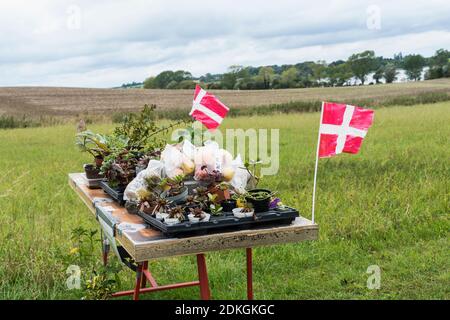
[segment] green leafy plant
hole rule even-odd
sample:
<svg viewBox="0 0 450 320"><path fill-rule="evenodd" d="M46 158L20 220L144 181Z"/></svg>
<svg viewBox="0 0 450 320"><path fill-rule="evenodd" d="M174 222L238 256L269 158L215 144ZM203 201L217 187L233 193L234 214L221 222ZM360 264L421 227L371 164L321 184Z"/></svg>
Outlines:
<svg viewBox="0 0 450 320"><path fill-rule="evenodd" d="M128 145L128 149L133 150L144 150L148 152L152 152L163 147L166 141L160 136L169 132L169 130L185 122L185 119L165 126L157 126L157 119L155 110L157 105L144 105L143 109L139 114L130 113L123 116L121 124L114 131L114 135L128 137L129 140Z"/></svg>
<svg viewBox="0 0 450 320"><path fill-rule="evenodd" d="M184 182L185 176L183 175L178 175L172 178L168 178L164 179L161 185L164 190L167 190L168 194L168 196L175 196L179 194L183 191L184 187Z"/></svg>
<svg viewBox="0 0 450 320"><path fill-rule="evenodd" d="M137 160L131 152L124 150L116 156L109 156L104 160L100 171L104 174L107 179L110 186L113 187L123 187L129 184L136 174L136 166Z"/></svg>
<svg viewBox="0 0 450 320"><path fill-rule="evenodd" d="M270 198L271 198L277 193L275 192L268 191L262 190L258 190L260 191L249 192L245 193L245 197L248 199L257 200L264 200Z"/></svg>
<svg viewBox="0 0 450 320"><path fill-rule="evenodd" d="M79 132L76 136L76 145L82 152L86 152L90 154L94 157L104 157L110 153L110 149L108 145L108 137L97 133L93 133L92 131L86 130L87 131Z"/></svg>
<svg viewBox="0 0 450 320"><path fill-rule="evenodd" d="M204 210L208 208L209 204L209 198L208 193L209 193L207 188L200 186L193 190L194 194L194 200L198 205L204 209Z"/></svg>
<svg viewBox="0 0 450 320"><path fill-rule="evenodd" d="M223 209L221 205L216 203L214 203L210 205L210 209L211 213L213 216L217 216L222 214Z"/></svg>

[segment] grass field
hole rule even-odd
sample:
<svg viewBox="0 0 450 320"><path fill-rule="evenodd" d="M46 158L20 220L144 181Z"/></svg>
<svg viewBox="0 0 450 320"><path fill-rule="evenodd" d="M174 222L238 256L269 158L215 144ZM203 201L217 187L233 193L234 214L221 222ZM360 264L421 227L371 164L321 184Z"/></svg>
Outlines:
<svg viewBox="0 0 450 320"><path fill-rule="evenodd" d="M193 90L183 90L101 89L40 87L0 87L0 115L9 115L18 116L27 115L31 117L82 117L86 118L105 115L109 116L116 112L137 111L145 104L156 104L161 111L182 110L184 115L192 104ZM340 101L370 100L378 104L397 96L415 96L425 93L443 93L450 94L450 78L425 81L382 85L349 87L294 89L270 90L212 90L225 104L235 109L241 109L276 104L283 104L291 102L301 102L324 101L332 99Z"/></svg>
<svg viewBox="0 0 450 320"><path fill-rule="evenodd" d="M450 169L450 102L410 107L396 107L376 110L374 126L370 129L359 155L345 155L320 161L319 169L316 219L320 226L320 240L312 242L256 249L254 266L255 298L263 299L450 299L450 221L449 217ZM81 171L81 165L90 158L78 152L74 145L74 125L0 131L1 150L0 161L0 299L79 298L84 294L79 290L67 290L65 269L71 262L69 252L74 245L70 239L71 231L79 226L94 230L98 226L85 206L67 185L67 173ZM310 214L315 145L319 119L319 113L227 118L223 127L280 128L280 171L277 176L267 177L262 183L278 191L284 203L297 207L307 218ZM206 254L213 297L217 299L245 298L245 260L243 250ZM151 263L151 267L159 282L186 281L196 278L195 258L191 257L167 259ZM198 288L185 289L144 295L145 299L198 299ZM367 269L371 264L381 267L381 288L377 290L366 289ZM125 269L119 273L121 289L130 288L135 276ZM109 131L112 125L91 125L92 130ZM100 247L98 243L93 259L100 260ZM89 270L82 269L83 275Z"/></svg>

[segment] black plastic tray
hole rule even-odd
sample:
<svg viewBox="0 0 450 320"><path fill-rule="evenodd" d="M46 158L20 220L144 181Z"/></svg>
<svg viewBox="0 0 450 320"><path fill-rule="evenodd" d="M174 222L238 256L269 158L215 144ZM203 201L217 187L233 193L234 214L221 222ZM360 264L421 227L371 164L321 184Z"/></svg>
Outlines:
<svg viewBox="0 0 450 320"><path fill-rule="evenodd" d="M124 192L124 188L113 188L108 185L107 181L104 180L99 182L99 185L103 190L105 192L112 198L121 205L123 205L125 202L123 198Z"/></svg>
<svg viewBox="0 0 450 320"><path fill-rule="evenodd" d="M235 218L231 212L226 212L225 215L219 216L211 216L209 222L203 222L193 223L186 221L173 225L168 225L163 222L158 220L150 215L140 212L137 214L142 217L146 223L162 232L167 236L187 236L200 235L220 231L234 231L242 229L248 229L254 227L283 225L290 224L299 216L298 211L292 208L288 208L285 210L276 209L256 214L257 219L256 220L252 217L240 218Z"/></svg>

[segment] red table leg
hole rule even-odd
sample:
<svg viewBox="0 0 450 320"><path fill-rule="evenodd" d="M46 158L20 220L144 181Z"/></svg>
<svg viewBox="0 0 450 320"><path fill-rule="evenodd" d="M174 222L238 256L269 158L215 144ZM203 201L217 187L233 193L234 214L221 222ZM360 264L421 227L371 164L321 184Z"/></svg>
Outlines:
<svg viewBox="0 0 450 320"><path fill-rule="evenodd" d="M252 265L252 248L247 248L246 251L247 272L247 296L248 300L253 300L253 284Z"/></svg>
<svg viewBox="0 0 450 320"><path fill-rule="evenodd" d="M197 254L197 261L198 271L200 290L200 295L202 300L209 300L210 298L210 292L208 278L206 263L204 254Z"/></svg>
<svg viewBox="0 0 450 320"><path fill-rule="evenodd" d="M144 274L148 269L148 261L144 261L146 262L143 262L143 266L142 271L143 275L141 277L141 288L145 288L146 286L147 278L145 274Z"/></svg>
<svg viewBox="0 0 450 320"><path fill-rule="evenodd" d="M138 263L138 265L136 273L136 280L133 297L133 300L139 300L139 296L141 285L142 278L143 274L143 269L144 263Z"/></svg>

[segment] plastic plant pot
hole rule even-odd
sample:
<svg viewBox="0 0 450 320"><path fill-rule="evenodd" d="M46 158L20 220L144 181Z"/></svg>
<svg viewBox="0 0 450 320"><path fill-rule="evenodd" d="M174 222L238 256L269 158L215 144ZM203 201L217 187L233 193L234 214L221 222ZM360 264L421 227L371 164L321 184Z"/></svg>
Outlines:
<svg viewBox="0 0 450 320"><path fill-rule="evenodd" d="M252 217L254 213L254 210L253 210L249 212L242 212L243 210L243 208L236 208L232 210L233 214L236 218L241 218Z"/></svg>
<svg viewBox="0 0 450 320"><path fill-rule="evenodd" d="M201 220L200 219L199 217L195 217L193 214L189 214L188 217L189 221L192 223L197 223Z"/></svg>
<svg viewBox="0 0 450 320"><path fill-rule="evenodd" d="M237 203L236 200L232 199L229 199L222 201L221 204L222 207L224 212L230 212L237 207Z"/></svg>
<svg viewBox="0 0 450 320"><path fill-rule="evenodd" d="M155 216L156 219L161 221L166 219L169 215L170 214L162 212L157 212Z"/></svg>
<svg viewBox="0 0 450 320"><path fill-rule="evenodd" d="M100 173L100 169L94 165L92 164L85 164L84 167L85 172L87 180L88 179L101 179L102 177L102 175Z"/></svg>
<svg viewBox="0 0 450 320"><path fill-rule="evenodd" d="M264 192L268 194L267 198L261 199L255 199L252 197L246 196L246 201L247 201L252 204L254 209L256 213L265 212L269 211L269 204L270 206L272 192L270 190L266 189L254 189L247 191L250 195L262 192Z"/></svg>
<svg viewBox="0 0 450 320"><path fill-rule="evenodd" d="M165 219L164 217L164 222L168 225L174 225L180 223L180 220L177 218L172 218L166 217Z"/></svg>
<svg viewBox="0 0 450 320"><path fill-rule="evenodd" d="M185 202L187 197L188 197L188 189L185 185L185 187L183 187L181 192L177 195L173 196L166 196L166 199L171 202L176 204L180 204Z"/></svg>
<svg viewBox="0 0 450 320"><path fill-rule="evenodd" d="M205 217L204 218L199 221L201 222L209 222L211 215L207 213L205 213Z"/></svg>

